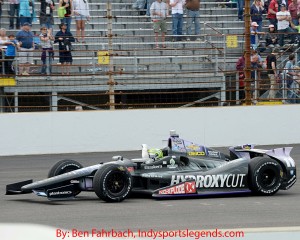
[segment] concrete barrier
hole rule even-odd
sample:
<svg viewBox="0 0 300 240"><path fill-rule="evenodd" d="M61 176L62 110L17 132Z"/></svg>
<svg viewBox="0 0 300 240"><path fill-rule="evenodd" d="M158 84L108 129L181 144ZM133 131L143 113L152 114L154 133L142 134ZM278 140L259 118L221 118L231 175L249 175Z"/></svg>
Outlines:
<svg viewBox="0 0 300 240"><path fill-rule="evenodd" d="M162 147L162 140L169 138L169 129L175 129L183 138L209 146L227 146L246 143L265 144L281 144L300 143L300 133L298 125L300 124L300 105L284 105L280 106L219 107L209 108L163 109L129 110L103 111L63 112L0 114L0 156L13 155L43 154L110 151L133 150L139 150L142 143L146 143L151 147Z"/></svg>

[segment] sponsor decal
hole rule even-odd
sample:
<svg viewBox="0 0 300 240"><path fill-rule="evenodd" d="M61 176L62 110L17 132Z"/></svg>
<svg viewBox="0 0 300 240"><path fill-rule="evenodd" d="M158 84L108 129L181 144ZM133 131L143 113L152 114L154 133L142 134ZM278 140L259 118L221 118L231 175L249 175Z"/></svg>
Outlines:
<svg viewBox="0 0 300 240"><path fill-rule="evenodd" d="M173 143L178 144L183 144L183 141L182 140L177 138L173 138Z"/></svg>
<svg viewBox="0 0 300 240"><path fill-rule="evenodd" d="M149 166L144 166L144 169L157 169L162 168L162 165L153 165Z"/></svg>
<svg viewBox="0 0 300 240"><path fill-rule="evenodd" d="M188 149L194 150L194 151L199 149L200 147L198 145L192 144L185 147Z"/></svg>
<svg viewBox="0 0 300 240"><path fill-rule="evenodd" d="M184 183L182 184L168 188L161 190L159 190L159 194L166 195L181 194L185 194L185 185Z"/></svg>
<svg viewBox="0 0 300 240"><path fill-rule="evenodd" d="M151 178L162 178L162 175L158 175L155 173L151 173L147 174L149 173L145 173L140 175L142 176L140 177Z"/></svg>
<svg viewBox="0 0 300 240"><path fill-rule="evenodd" d="M191 156L205 156L206 155L205 152L188 152L188 155Z"/></svg>
<svg viewBox="0 0 300 240"><path fill-rule="evenodd" d="M175 164L175 160L172 158L170 161L170 165L174 166Z"/></svg>
<svg viewBox="0 0 300 240"><path fill-rule="evenodd" d="M55 192L50 192L49 194L50 198L51 196L60 195L68 195L72 194L72 191L57 191Z"/></svg>
<svg viewBox="0 0 300 240"><path fill-rule="evenodd" d="M216 188L220 187L221 188L226 187L231 188L240 187L244 187L243 181L245 178L246 174L218 174L216 175L172 175L171 184L171 185L175 185L181 182L184 182L188 180L194 180L196 183L196 188L212 188L216 187Z"/></svg>
<svg viewBox="0 0 300 240"><path fill-rule="evenodd" d="M196 182L192 181L194 182L185 182L185 192L188 193L196 193Z"/></svg>
<svg viewBox="0 0 300 240"><path fill-rule="evenodd" d="M189 194L196 193L196 184L193 180L192 182L185 182L181 184L167 188L160 190L159 189L159 194L166 195L184 194Z"/></svg>
<svg viewBox="0 0 300 240"><path fill-rule="evenodd" d="M208 151L208 156L212 157L216 157L219 158L219 152L215 151L208 150L207 153Z"/></svg>

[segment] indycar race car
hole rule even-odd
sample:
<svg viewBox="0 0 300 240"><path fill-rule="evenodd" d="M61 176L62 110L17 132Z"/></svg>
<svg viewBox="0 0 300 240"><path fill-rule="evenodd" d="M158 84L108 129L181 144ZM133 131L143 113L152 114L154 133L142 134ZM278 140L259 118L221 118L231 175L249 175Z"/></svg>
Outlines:
<svg viewBox="0 0 300 240"><path fill-rule="evenodd" d="M68 199L73 198L82 191L94 191L99 198L108 202L119 202L129 197L130 193L141 194L149 194L155 198L166 198L189 197L244 193L251 193L262 195L273 195L279 190L286 190L292 187L296 181L296 170L295 161L290 157L291 147L286 147L268 150L257 149L251 144L229 147L230 156L218 151L180 138L175 131L171 131L167 146L162 149L153 149L147 150L147 146L143 143L142 158L128 159L121 156L114 156L110 162L101 163L88 167L84 167L75 160L62 160L55 164L49 171L48 178L35 182L30 180L12 184L6 186L6 195L33 193L37 195L46 197L50 200Z"/></svg>

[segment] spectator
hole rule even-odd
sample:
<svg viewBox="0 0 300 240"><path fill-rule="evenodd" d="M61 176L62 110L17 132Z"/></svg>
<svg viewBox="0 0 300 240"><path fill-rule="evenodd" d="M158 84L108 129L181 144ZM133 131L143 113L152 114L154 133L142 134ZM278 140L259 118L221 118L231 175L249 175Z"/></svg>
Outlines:
<svg viewBox="0 0 300 240"><path fill-rule="evenodd" d="M182 35L183 21L183 5L185 4L185 0L170 0L170 4L172 13L172 27L173 37L173 41L180 41L182 40L181 35Z"/></svg>
<svg viewBox="0 0 300 240"><path fill-rule="evenodd" d="M241 56L238 60L236 64L236 70L238 71L239 89L239 99L243 101L245 98L245 89L244 91L245 84L244 79L245 81L245 75L244 71L245 67L245 61L246 51L244 51L243 56Z"/></svg>
<svg viewBox="0 0 300 240"><path fill-rule="evenodd" d="M6 41L7 43L8 38L6 34L6 30L5 28L1 28L0 31L0 73L4 74L5 73L5 69L3 61L7 47Z"/></svg>
<svg viewBox="0 0 300 240"><path fill-rule="evenodd" d="M286 6L285 4L281 4L281 9L276 15L278 22L278 33L280 33L279 36L279 45L282 46L284 45L284 33L291 33L293 34L289 34L290 38L291 39L290 44L293 44L295 41L295 36L294 31L289 25L291 18L291 16L289 12L287 11Z"/></svg>
<svg viewBox="0 0 300 240"><path fill-rule="evenodd" d="M41 74L47 74L47 58L48 60L48 73L51 74L52 72L52 63L54 56L53 47L53 43L54 37L53 37L51 29L47 29L46 27L42 27L41 30L40 38L42 50L41 58L42 62L43 65L41 70Z"/></svg>
<svg viewBox="0 0 300 240"><path fill-rule="evenodd" d="M146 0L137 0L133 3L132 7L133 9L138 10L144 10L145 8Z"/></svg>
<svg viewBox="0 0 300 240"><path fill-rule="evenodd" d="M290 3L288 7L288 11L290 12L292 21L294 24L295 25L297 26L299 24L298 21L298 15L297 13L298 9L298 5L297 0L293 0L292 3Z"/></svg>
<svg viewBox="0 0 300 240"><path fill-rule="evenodd" d="M85 43L85 25L86 21L89 21L90 19L89 5L88 0L73 0L73 12L75 16L76 26L76 32L77 42L79 42L81 36L82 42L83 43Z"/></svg>
<svg viewBox="0 0 300 240"><path fill-rule="evenodd" d="M250 31L251 33L250 38L251 48L255 50L259 48L261 52L265 50L265 47L260 44L259 39L259 35L263 34L260 32L258 32L258 26L259 26L256 22L252 22L251 25Z"/></svg>
<svg viewBox="0 0 300 240"><path fill-rule="evenodd" d="M243 16L244 12L245 0L237 0L238 14L238 20L244 21L242 20L244 19Z"/></svg>
<svg viewBox="0 0 300 240"><path fill-rule="evenodd" d="M271 101L274 100L276 94L277 84L278 75L277 72L277 64L276 55L278 54L279 50L278 48L274 48L272 52L272 53L269 54L266 59L267 65L268 76L270 81L270 88L269 92L268 97Z"/></svg>
<svg viewBox="0 0 300 240"><path fill-rule="evenodd" d="M1 28L2 14L2 8L3 0L0 0L0 26Z"/></svg>
<svg viewBox="0 0 300 240"><path fill-rule="evenodd" d="M262 4L261 0L255 0L254 4L252 5L250 10L251 20L252 22L256 22L258 25L258 29L257 27L258 32L262 32L262 16L264 9L263 5Z"/></svg>
<svg viewBox="0 0 300 240"><path fill-rule="evenodd" d="M65 13L63 18L61 18L61 23L65 23L67 26L67 30L68 32L72 31L70 29L72 20L73 10L73 4L72 0L59 0L59 7L61 7L65 8Z"/></svg>
<svg viewBox="0 0 300 240"><path fill-rule="evenodd" d="M152 4L155 0L146 0L146 4L147 8L146 11L146 15L148 16L152 15L150 13L150 8Z"/></svg>
<svg viewBox="0 0 300 240"><path fill-rule="evenodd" d="M258 97L259 95L260 83L261 75L260 73L264 66L263 67L263 62L262 58L256 50L252 50L251 55L251 79L256 81L256 88L258 92Z"/></svg>
<svg viewBox="0 0 300 240"><path fill-rule="evenodd" d="M166 3L162 2L162 0L155 0L157 1L153 2L150 8L151 18L153 23L153 27L155 34L155 38L156 48L159 48L158 39L158 34L160 30L161 32L161 37L162 47L165 48L165 35L167 31L167 27L166 20L168 13L168 7Z"/></svg>
<svg viewBox="0 0 300 240"><path fill-rule="evenodd" d="M59 62L61 63L62 69L62 75L69 75L70 73L70 66L72 63L73 62L72 57L71 50L72 52L71 42L75 42L75 40L72 34L72 33L67 31L67 26L64 22L59 25L60 31L56 33L55 40L54 42L57 43L58 41L59 45Z"/></svg>
<svg viewBox="0 0 300 240"><path fill-rule="evenodd" d="M15 40L15 36L12 34L8 36L9 40L7 42L7 48L5 56L6 61L5 62L5 73L8 74L15 74L15 72L13 66L13 62L15 58L16 54L17 51L16 51L19 46L19 44L17 40Z"/></svg>
<svg viewBox="0 0 300 240"><path fill-rule="evenodd" d="M200 39L198 35L200 34L200 11L199 13L200 7L200 0L186 0L186 5L187 13L186 11L187 17L187 32L188 38L187 36L187 41L190 41L190 36L192 33L192 24L194 21L195 26L195 30L196 40L199 41Z"/></svg>
<svg viewBox="0 0 300 240"><path fill-rule="evenodd" d="M9 0L9 18L9 28L10 30L14 29L14 19L16 19L16 29L20 29L20 21L19 14L20 4L20 0Z"/></svg>
<svg viewBox="0 0 300 240"><path fill-rule="evenodd" d="M266 42L266 47L272 50L275 47L280 47L277 32L274 25L272 24L268 26L269 30L268 33L267 33L265 38Z"/></svg>
<svg viewBox="0 0 300 240"><path fill-rule="evenodd" d="M27 22L23 24L22 30L18 32L16 36L16 40L18 41L20 46L19 57L20 74L25 75L29 75L30 69L30 64L33 64L33 60L34 40L33 42L34 35L31 31L31 24Z"/></svg>
<svg viewBox="0 0 300 240"><path fill-rule="evenodd" d="M34 0L20 0L20 7L19 11L20 23L23 27L24 23L27 23L32 24L33 20L35 17L35 4Z"/></svg>
<svg viewBox="0 0 300 240"><path fill-rule="evenodd" d="M277 21L276 14L278 11L278 5L277 0L271 0L270 4L269 4L267 17L269 20L270 24L274 25L276 30L277 30Z"/></svg>
<svg viewBox="0 0 300 240"><path fill-rule="evenodd" d="M53 10L55 9L55 5L54 0L39 0L41 1L40 10L40 23L41 27L46 27L48 30L49 28L52 34L53 24L54 26Z"/></svg>
<svg viewBox="0 0 300 240"><path fill-rule="evenodd" d="M289 62L288 60L284 68L284 70L285 79L287 90L287 98L290 103L297 103L297 97L296 93L297 85L296 81L294 81L294 77L299 76L299 73L295 72L294 68L295 66L295 56L294 54L290 54L289 57Z"/></svg>

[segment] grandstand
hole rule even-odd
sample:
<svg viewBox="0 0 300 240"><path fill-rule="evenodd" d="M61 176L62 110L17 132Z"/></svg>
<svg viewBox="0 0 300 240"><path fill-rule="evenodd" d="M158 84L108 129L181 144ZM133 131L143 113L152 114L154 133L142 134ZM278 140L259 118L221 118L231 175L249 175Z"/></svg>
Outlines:
<svg viewBox="0 0 300 240"><path fill-rule="evenodd" d="M109 1L89 0L90 4L91 21L86 27L86 43L74 43L73 60L70 76L61 76L58 55L56 51L51 75L43 76L39 74L41 66L40 50L36 50L34 54L34 64L31 68L30 76L15 75L16 85L10 86L3 84L2 110L9 112L24 111L73 110L75 105L82 105L86 109L102 109L150 107L172 107L214 105L221 105L227 101L235 101L235 94L236 86L234 70L237 58L241 55L244 39L244 22L237 20L237 9L224 7L217 2L208 0L202 0L200 13L201 33L201 41L189 41L171 42L171 17L168 18L168 31L166 49L155 49L154 35L150 18L131 8L133 0L115 0ZM6 2L3 6L1 26L8 29L9 21L7 11L9 7ZM226 44L226 38L228 34L237 36L238 45L234 48L228 48ZM33 23L32 30L39 33L40 26L38 21ZM55 22L54 33L58 31L59 20L55 11ZM75 36L75 19L72 19L71 31ZM37 0L35 8L39 17L40 4ZM59 50L56 44L55 51Z"/></svg>

